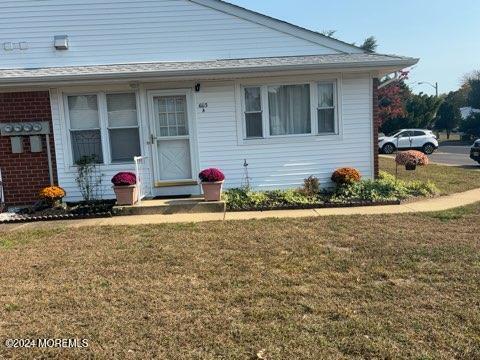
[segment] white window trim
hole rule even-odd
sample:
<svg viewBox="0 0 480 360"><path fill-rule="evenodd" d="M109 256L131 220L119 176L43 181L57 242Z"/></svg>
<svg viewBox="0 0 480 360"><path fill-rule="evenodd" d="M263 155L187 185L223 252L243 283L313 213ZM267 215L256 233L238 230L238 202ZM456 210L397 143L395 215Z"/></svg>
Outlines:
<svg viewBox="0 0 480 360"><path fill-rule="evenodd" d="M109 168L113 169L117 167L121 169L126 165L133 165L133 158L131 162L112 162L111 157L111 153L108 120L108 114L106 98L107 94L119 94L128 93L135 94L136 98L137 126L132 128L138 128L141 156L143 156L142 138L141 134L139 100L139 95L137 91L127 90L114 90L110 91L106 90L101 91L86 91L62 92L61 97L62 97L63 113L65 120L65 130L64 130L67 148L66 153L68 159L66 162L66 166L72 169L77 167L74 162L71 135L71 128L68 101L68 97L75 96L96 95L100 127L101 140L102 148L103 162L98 164L102 168Z"/></svg>
<svg viewBox="0 0 480 360"><path fill-rule="evenodd" d="M300 76L293 79L291 77L285 78L273 78L237 80L235 84L236 111L237 129L237 140L239 145L259 145L275 143L296 142L327 140L341 140L343 137L342 106L342 79L341 74L329 75ZM300 85L302 84L310 84L311 126L311 134L305 134L277 135L271 136L270 135L268 100L268 86L295 85ZM261 93L263 128L264 138L246 138L245 103L244 89L249 87L261 87ZM335 133L318 133L318 83L334 83L335 122Z"/></svg>

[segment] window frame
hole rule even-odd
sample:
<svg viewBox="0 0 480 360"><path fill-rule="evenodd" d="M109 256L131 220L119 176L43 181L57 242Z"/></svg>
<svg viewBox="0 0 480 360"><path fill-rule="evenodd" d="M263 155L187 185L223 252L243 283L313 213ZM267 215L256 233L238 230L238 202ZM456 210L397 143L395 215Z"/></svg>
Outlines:
<svg viewBox="0 0 480 360"><path fill-rule="evenodd" d="M73 167L77 166L74 161L71 134L71 127L68 100L69 97L76 96L80 96L97 95L97 104L98 110L103 162L97 164L101 166L113 167L117 166L130 165L134 164L134 161L122 162L113 162L112 160L110 140L110 128L108 118L107 95L114 94L134 94L136 102L137 122L137 127L122 127L121 129L132 128L137 128L138 132L140 147L140 152L139 156L143 156L143 151L141 130L140 117L140 104L138 91L136 91L129 89L123 90L82 91L68 92L63 92L63 113L65 117L65 128L67 144L68 148L67 153L69 157L68 166ZM113 127L112 129L120 129L120 128Z"/></svg>
<svg viewBox="0 0 480 360"><path fill-rule="evenodd" d="M279 143L291 141L304 141L308 138L313 141L317 141L320 138L327 139L337 139L342 137L342 119L340 110L342 105L342 88L341 75L327 76L318 75L313 77L300 76L294 79L289 78L267 79L240 80L236 81L237 125L237 137L239 145L244 145L274 143ZM310 87L310 110L311 133L303 134L271 135L270 130L268 100L268 88L271 86L303 85L308 83ZM261 91L262 118L263 138L254 137L246 138L245 99L245 88L260 87ZM334 87L334 97L335 133L318 133L318 83L333 83Z"/></svg>
<svg viewBox="0 0 480 360"><path fill-rule="evenodd" d="M242 86L242 116L243 132L245 140L260 139L264 139L266 134L265 129L264 118L263 120L264 114L264 95L263 91L262 86L256 85L250 86ZM250 114L261 114L262 120L262 137L247 137L246 118L247 113ZM246 94L245 90L249 88L259 88L260 92L260 111L246 111ZM268 98L267 100L267 108L268 106Z"/></svg>
<svg viewBox="0 0 480 360"><path fill-rule="evenodd" d="M317 131L317 135L333 135L338 133L338 126L339 128L338 119L338 98L337 81L317 81L315 86L316 96L316 109L315 111ZM319 132L318 127L318 110L330 110L333 109L334 111L334 132ZM318 90L318 86L322 84L333 84L333 106L327 107L320 107L319 105Z"/></svg>
<svg viewBox="0 0 480 360"><path fill-rule="evenodd" d="M140 119L139 108L138 110L139 104L137 94L133 91L120 91L110 92L109 91L100 93L104 98L105 113L106 119L106 132L108 139L108 144L109 164L115 165L122 164L130 164L134 163L133 159L130 161L113 161L112 156L112 150L111 143L110 130L126 130L137 129L139 142L140 154L137 156L141 156L142 149L141 148L140 125ZM120 94L132 94L135 96L136 108L136 114L137 126L130 126L114 127L110 126L108 116L108 103L107 99L108 95L117 95Z"/></svg>

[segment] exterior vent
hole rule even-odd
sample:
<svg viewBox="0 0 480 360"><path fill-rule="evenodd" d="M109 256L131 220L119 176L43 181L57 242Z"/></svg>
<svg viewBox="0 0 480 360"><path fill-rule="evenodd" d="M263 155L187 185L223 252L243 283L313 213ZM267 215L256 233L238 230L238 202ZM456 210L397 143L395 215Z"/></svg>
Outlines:
<svg viewBox="0 0 480 360"><path fill-rule="evenodd" d="M58 36L54 36L54 46L56 50L68 50L69 46L68 37L67 35L56 35Z"/></svg>

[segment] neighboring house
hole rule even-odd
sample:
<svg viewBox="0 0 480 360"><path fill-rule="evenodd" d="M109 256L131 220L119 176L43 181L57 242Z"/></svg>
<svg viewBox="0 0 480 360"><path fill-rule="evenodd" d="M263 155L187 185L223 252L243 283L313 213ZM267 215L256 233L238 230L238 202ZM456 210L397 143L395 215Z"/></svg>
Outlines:
<svg viewBox="0 0 480 360"><path fill-rule="evenodd" d="M463 120L465 120L472 115L476 113L480 113L480 109L476 109L471 107L462 107L461 109L460 107L461 116Z"/></svg>
<svg viewBox="0 0 480 360"><path fill-rule="evenodd" d="M78 2L59 0L25 0L3 4L0 40L0 125L37 124L44 125L36 132L29 127L12 129L0 137L0 164L7 204L32 203L40 187L50 184L50 177L67 191L67 201L81 198L76 182L76 161L86 155L95 155L100 165L106 197L114 197L109 180L117 171L134 171L133 157L139 155L146 158L148 195L198 194L197 173L201 168L218 167L226 173L226 187L239 187L244 179L244 161L248 161L251 184L258 189L299 187L310 174L319 177L322 185L329 186L331 173L338 167L354 166L367 178L373 178L378 170L377 156L376 93L378 78L417 63L418 59L398 56L367 53L357 47L303 28L217 0L85 0ZM52 162L48 161L46 135L49 125Z"/></svg>

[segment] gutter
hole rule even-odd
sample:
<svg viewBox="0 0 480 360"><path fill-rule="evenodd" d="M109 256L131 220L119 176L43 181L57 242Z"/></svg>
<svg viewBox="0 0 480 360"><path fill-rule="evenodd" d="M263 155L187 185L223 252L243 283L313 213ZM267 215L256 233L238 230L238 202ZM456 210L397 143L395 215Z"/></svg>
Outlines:
<svg viewBox="0 0 480 360"><path fill-rule="evenodd" d="M277 65L273 66L253 66L233 68L202 69L188 70L164 70L144 71L138 72L132 71L116 73L114 72L101 72L88 74L68 75L31 76L25 77L8 77L0 78L0 86L6 86L18 84L36 84L50 82L94 80L110 79L108 80L123 79L130 79L134 78L140 80L148 78L160 77L164 78L179 77L189 77L215 75L238 75L256 72L266 73L264 72L319 70L332 70L345 69L354 70L384 68L402 69L416 64L420 60L412 58L410 59L405 59L370 62L360 62L312 64Z"/></svg>

